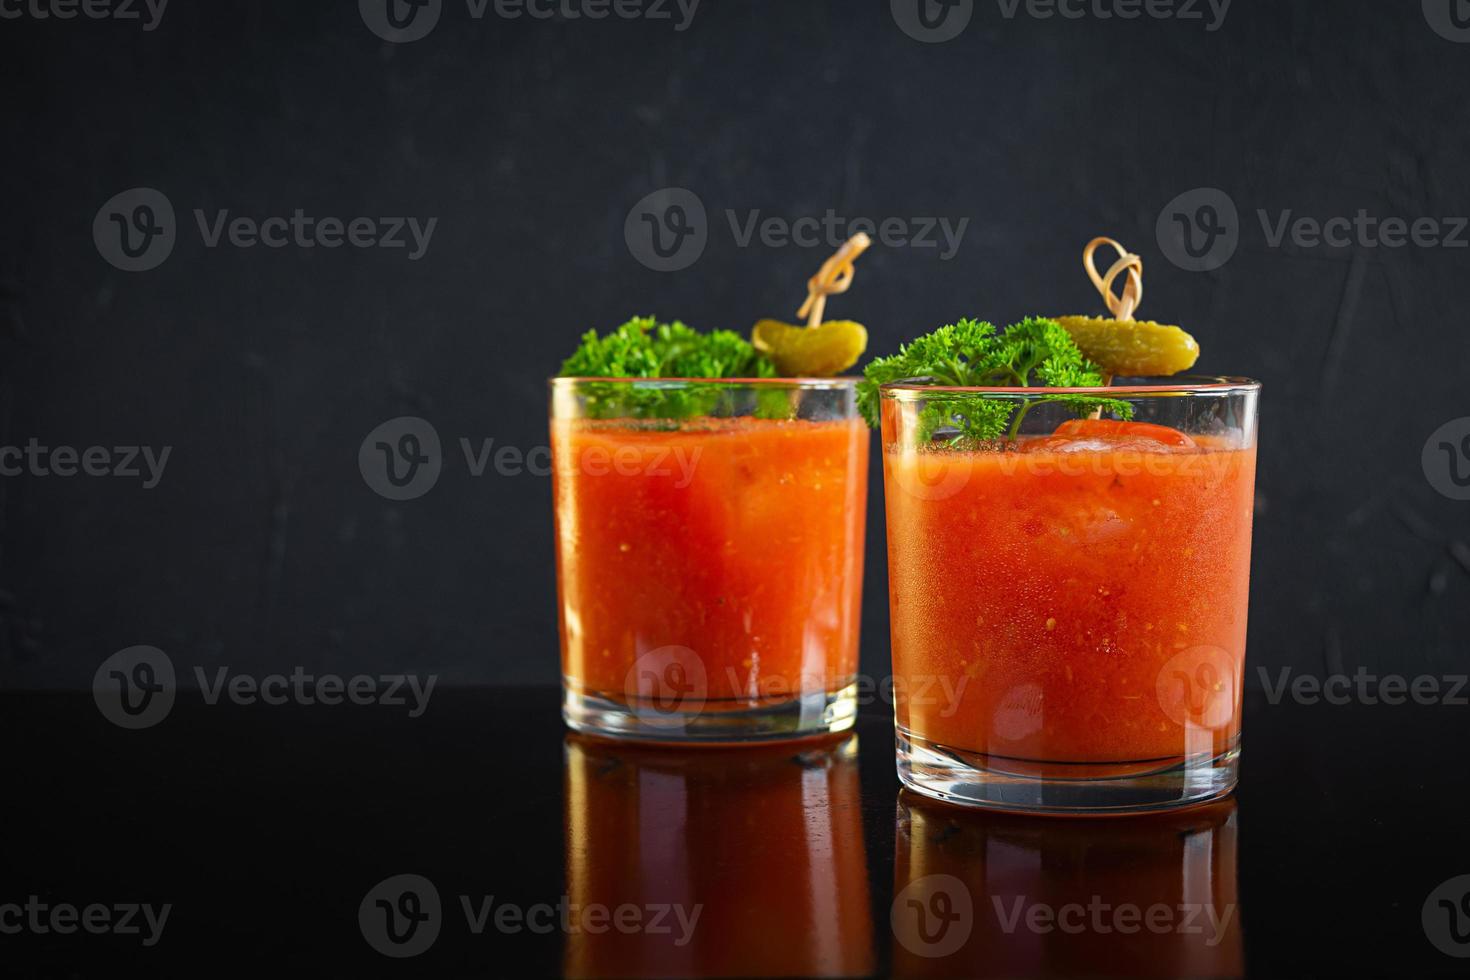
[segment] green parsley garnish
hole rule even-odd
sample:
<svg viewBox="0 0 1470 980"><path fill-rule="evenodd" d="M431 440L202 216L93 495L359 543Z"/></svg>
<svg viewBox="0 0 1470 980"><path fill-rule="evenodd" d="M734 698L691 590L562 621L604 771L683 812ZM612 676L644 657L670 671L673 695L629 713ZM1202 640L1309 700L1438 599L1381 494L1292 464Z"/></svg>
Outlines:
<svg viewBox="0 0 1470 980"><path fill-rule="evenodd" d="M569 377L636 378L700 378L767 377L774 375L774 369L768 360L757 353L750 343L732 330L716 330L702 334L679 321L661 323L651 316L632 319L602 337L592 330L583 335L580 346L562 365L560 375Z"/></svg>
<svg viewBox="0 0 1470 980"><path fill-rule="evenodd" d="M1053 319L1029 318L1000 332L990 323L966 318L902 345L898 354L869 362L858 388L859 406L870 426L879 425L879 385L906 380L948 387L1007 387L1070 388L1103 386L1101 370L1083 355L1065 329ZM1061 403L1080 416L1102 409L1124 419L1132 418L1132 405L1125 401L1094 396L1048 395L1040 389L1037 394L1003 398L966 394L935 393L920 415L921 441L945 434L953 445L1016 439L1026 413L1038 403Z"/></svg>
<svg viewBox="0 0 1470 980"><path fill-rule="evenodd" d="M676 320L665 324L652 317L637 317L601 337L594 329L584 334L577 350L561 364L560 377L662 379L766 378L775 376L774 365L739 334L725 329L701 333ZM737 411L728 386L661 386L652 380L647 384L589 384L585 387L587 414L593 418L684 419L705 415L731 414ZM785 391L757 392L758 414L769 418L779 407L783 413L788 402Z"/></svg>

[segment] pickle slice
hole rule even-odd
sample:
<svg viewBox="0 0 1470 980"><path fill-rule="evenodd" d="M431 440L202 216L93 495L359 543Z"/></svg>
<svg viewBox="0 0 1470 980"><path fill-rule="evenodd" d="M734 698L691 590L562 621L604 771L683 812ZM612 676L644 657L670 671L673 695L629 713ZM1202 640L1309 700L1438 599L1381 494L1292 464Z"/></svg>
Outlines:
<svg viewBox="0 0 1470 980"><path fill-rule="evenodd" d="M1055 317L1068 332L1084 355L1108 374L1118 376L1169 376L1191 368L1199 357L1199 346L1193 337L1179 327L1152 322L1079 316Z"/></svg>
<svg viewBox="0 0 1470 980"><path fill-rule="evenodd" d="M802 327L768 319L759 321L752 330L752 342L755 348L769 357L781 375L788 377L823 377L834 376L853 366L865 351L868 331L860 324L852 321L827 321L815 327Z"/></svg>

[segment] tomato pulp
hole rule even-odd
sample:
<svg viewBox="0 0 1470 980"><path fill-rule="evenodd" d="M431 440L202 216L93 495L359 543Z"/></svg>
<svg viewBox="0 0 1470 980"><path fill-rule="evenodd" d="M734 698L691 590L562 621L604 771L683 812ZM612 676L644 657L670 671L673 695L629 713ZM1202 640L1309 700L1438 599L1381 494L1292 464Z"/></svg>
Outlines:
<svg viewBox="0 0 1470 980"><path fill-rule="evenodd" d="M556 419L552 423L562 666L570 689L623 699L642 658L665 658L687 676L697 673L701 696L709 702L752 703L840 689L851 683L856 671L869 431L860 419L825 421L705 418L662 430L631 423Z"/></svg>
<svg viewBox="0 0 1470 980"><path fill-rule="evenodd" d="M1063 424L1053 436L1025 439L1005 452L886 446L884 458L897 722L905 732L945 747L1004 759L1054 763L1129 763L1222 753L1239 735L1256 450L1159 426L1080 420Z"/></svg>

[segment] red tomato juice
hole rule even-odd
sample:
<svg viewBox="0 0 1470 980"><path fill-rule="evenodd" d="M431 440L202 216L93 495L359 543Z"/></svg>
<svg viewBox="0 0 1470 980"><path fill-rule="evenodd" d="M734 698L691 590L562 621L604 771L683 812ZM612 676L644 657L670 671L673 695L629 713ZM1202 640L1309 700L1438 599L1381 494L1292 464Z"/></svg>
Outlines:
<svg viewBox="0 0 1470 980"><path fill-rule="evenodd" d="M1125 763L1222 753L1239 735L1256 453L1156 426L1081 420L1064 424L1055 436L1024 439L1009 451L891 448L884 455L896 713L901 730L943 747L1023 762Z"/></svg>

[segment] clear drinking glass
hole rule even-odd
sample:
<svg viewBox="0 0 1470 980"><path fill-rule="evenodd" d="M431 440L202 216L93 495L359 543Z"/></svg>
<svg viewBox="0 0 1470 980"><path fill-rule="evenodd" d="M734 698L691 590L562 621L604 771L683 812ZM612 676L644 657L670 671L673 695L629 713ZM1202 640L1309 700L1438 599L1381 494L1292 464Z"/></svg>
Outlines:
<svg viewBox="0 0 1470 980"><path fill-rule="evenodd" d="M856 410L853 379L556 379L551 380L551 424L565 720L578 732L667 741L742 741L800 737L849 728L854 717L869 432Z"/></svg>
<svg viewBox="0 0 1470 980"><path fill-rule="evenodd" d="M899 775L906 785L936 798L1008 809L1067 812L1113 812L1177 806L1225 795L1236 785L1246 631L1259 385L1245 379L1203 378L1114 385L1104 389L958 389L899 383L882 389L882 429ZM951 430L924 425L925 408L976 396L1022 408L1017 438L992 444L963 444ZM1134 423L1076 418L1065 404L1041 399L1067 394L1120 398L1135 407Z"/></svg>

